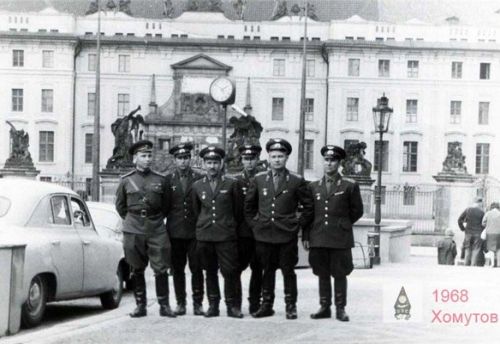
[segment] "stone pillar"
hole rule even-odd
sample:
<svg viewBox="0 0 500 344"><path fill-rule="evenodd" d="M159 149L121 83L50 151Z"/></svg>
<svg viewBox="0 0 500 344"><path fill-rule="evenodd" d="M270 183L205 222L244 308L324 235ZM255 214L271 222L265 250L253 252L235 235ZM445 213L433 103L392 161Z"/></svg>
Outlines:
<svg viewBox="0 0 500 344"><path fill-rule="evenodd" d="M113 169L103 169L99 174L101 181L101 193L100 191L101 197L100 202L109 203L114 204L116 196L116 191L121 180L121 176L129 172L131 170Z"/></svg>
<svg viewBox="0 0 500 344"><path fill-rule="evenodd" d="M433 177L438 183L439 188L437 192L436 203L435 231L443 232L449 229L453 231L455 235L454 239L459 250L464 238L464 234L459 228L457 220L461 213L472 203L476 193L475 177L467 174L459 175L449 175L441 173Z"/></svg>
<svg viewBox="0 0 500 344"><path fill-rule="evenodd" d="M371 214L372 203L373 191L370 186L376 181L368 176L358 175L346 175L345 178L349 178L355 180L358 184L360 188L361 195L362 197L364 210L364 214Z"/></svg>
<svg viewBox="0 0 500 344"><path fill-rule="evenodd" d="M0 177L20 178L31 179L36 179L36 178L40 172L41 171L34 169L36 168L20 168L10 167L6 167L2 169L0 169Z"/></svg>

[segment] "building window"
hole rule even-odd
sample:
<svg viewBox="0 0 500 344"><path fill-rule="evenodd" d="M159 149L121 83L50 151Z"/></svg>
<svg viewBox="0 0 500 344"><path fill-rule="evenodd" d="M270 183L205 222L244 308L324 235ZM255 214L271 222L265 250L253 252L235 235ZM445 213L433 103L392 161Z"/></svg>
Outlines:
<svg viewBox="0 0 500 344"><path fill-rule="evenodd" d="M405 141L403 145L403 172L417 172L418 147L418 142L412 141Z"/></svg>
<svg viewBox="0 0 500 344"><path fill-rule="evenodd" d="M461 79L462 77L462 69L463 63L461 62L452 62L452 79Z"/></svg>
<svg viewBox="0 0 500 344"><path fill-rule="evenodd" d="M284 76L285 74L285 59L274 59L273 62L273 76Z"/></svg>
<svg viewBox="0 0 500 344"><path fill-rule="evenodd" d="M415 205L415 196L416 188L415 186L405 185L404 184L403 191L403 205L408 205L406 206Z"/></svg>
<svg viewBox="0 0 500 344"><path fill-rule="evenodd" d="M461 121L461 108L462 102L460 101L451 101L450 106L450 123L455 124L459 124Z"/></svg>
<svg viewBox="0 0 500 344"><path fill-rule="evenodd" d="M308 121L313 121L314 119L314 99L312 98L306 98L305 107L305 120Z"/></svg>
<svg viewBox="0 0 500 344"><path fill-rule="evenodd" d="M52 182L52 177L50 176L40 176L39 179L40 181L45 182Z"/></svg>
<svg viewBox="0 0 500 344"><path fill-rule="evenodd" d="M86 133L85 136L85 163L92 163L93 142L93 134L91 133Z"/></svg>
<svg viewBox="0 0 500 344"><path fill-rule="evenodd" d="M382 171L387 172L388 170L388 159L389 149L388 151L389 142L387 141L383 141L382 144ZM374 171L378 171L380 163L379 152L380 141L375 141L374 148Z"/></svg>
<svg viewBox="0 0 500 344"><path fill-rule="evenodd" d="M54 51L50 50L43 50L42 53L42 67L45 68L53 68L54 66Z"/></svg>
<svg viewBox="0 0 500 344"><path fill-rule="evenodd" d="M39 162L54 162L54 131L39 131Z"/></svg>
<svg viewBox="0 0 500 344"><path fill-rule="evenodd" d="M305 157L304 168L307 169L313 169L314 167L313 163L314 149L314 140L309 140L307 139L303 142L305 143L304 150Z"/></svg>
<svg viewBox="0 0 500 344"><path fill-rule="evenodd" d="M352 58L351 57L348 61L348 76L354 76L358 77L360 74L360 59Z"/></svg>
<svg viewBox="0 0 500 344"><path fill-rule="evenodd" d="M349 97L347 99L346 120L349 121L358 121L359 103L359 98Z"/></svg>
<svg viewBox="0 0 500 344"><path fill-rule="evenodd" d="M15 112L22 112L23 110L23 89L12 89L12 111Z"/></svg>
<svg viewBox="0 0 500 344"><path fill-rule="evenodd" d="M53 112L53 105L54 93L52 89L42 89L42 92L41 97L42 95L41 104L41 111L44 112Z"/></svg>
<svg viewBox="0 0 500 344"><path fill-rule="evenodd" d="M315 75L315 60L313 59L308 59L306 65L306 73L307 77L314 77Z"/></svg>
<svg viewBox="0 0 500 344"><path fill-rule="evenodd" d="M406 122L409 123L416 123L417 121L418 100L414 99L407 99L406 104Z"/></svg>
<svg viewBox="0 0 500 344"><path fill-rule="evenodd" d="M485 79L490 79L490 63L480 63L480 79L487 80Z"/></svg>
<svg viewBox="0 0 500 344"><path fill-rule="evenodd" d="M379 60L378 63L378 71L379 77L389 77L390 75L390 60Z"/></svg>
<svg viewBox="0 0 500 344"><path fill-rule="evenodd" d="M88 71L96 71L96 54L89 54L88 57Z"/></svg>
<svg viewBox="0 0 500 344"><path fill-rule="evenodd" d="M490 144L486 143L477 143L476 146L476 174L488 174L489 172L489 152Z"/></svg>
<svg viewBox="0 0 500 344"><path fill-rule="evenodd" d="M121 117L128 115L129 111L130 99L130 95L128 94L118 94L118 116Z"/></svg>
<svg viewBox="0 0 500 344"><path fill-rule="evenodd" d="M479 102L479 103L478 124L483 125L488 125L489 123L489 102Z"/></svg>
<svg viewBox="0 0 500 344"><path fill-rule="evenodd" d="M24 50L13 50L13 66L16 67L23 67L24 65Z"/></svg>
<svg viewBox="0 0 500 344"><path fill-rule="evenodd" d="M272 120L283 120L284 106L284 98L272 98Z"/></svg>
<svg viewBox="0 0 500 344"><path fill-rule="evenodd" d="M351 145L359 143L359 140L353 139L347 139L345 140L344 141L344 150L346 150L347 151Z"/></svg>
<svg viewBox="0 0 500 344"><path fill-rule="evenodd" d="M171 139L159 139L159 148L160 150L168 152L170 148L171 143Z"/></svg>
<svg viewBox="0 0 500 344"><path fill-rule="evenodd" d="M95 114L96 98L96 94L94 93L88 93L87 104L87 112L88 116L94 116Z"/></svg>
<svg viewBox="0 0 500 344"><path fill-rule="evenodd" d="M411 60L407 62L407 77L410 78L418 78L419 66L419 61L413 60Z"/></svg>
<svg viewBox="0 0 500 344"><path fill-rule="evenodd" d="M130 72L130 55L119 55L119 66L118 71L121 72Z"/></svg>

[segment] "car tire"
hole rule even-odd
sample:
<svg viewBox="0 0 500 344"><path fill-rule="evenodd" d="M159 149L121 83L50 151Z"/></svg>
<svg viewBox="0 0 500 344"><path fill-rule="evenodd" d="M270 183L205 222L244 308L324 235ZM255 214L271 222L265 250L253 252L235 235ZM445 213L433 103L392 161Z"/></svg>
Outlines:
<svg viewBox="0 0 500 344"><path fill-rule="evenodd" d="M22 306L21 315L21 323L24 328L30 328L38 326L41 322L43 318L45 312L48 294L48 286L46 280L41 276L35 276L31 281L28 293L28 298Z"/></svg>
<svg viewBox="0 0 500 344"><path fill-rule="evenodd" d="M115 279L115 283L113 289L100 295L101 303L104 309L114 309L118 308L122 298L123 290L123 277L122 272L120 268L118 268L116 274Z"/></svg>

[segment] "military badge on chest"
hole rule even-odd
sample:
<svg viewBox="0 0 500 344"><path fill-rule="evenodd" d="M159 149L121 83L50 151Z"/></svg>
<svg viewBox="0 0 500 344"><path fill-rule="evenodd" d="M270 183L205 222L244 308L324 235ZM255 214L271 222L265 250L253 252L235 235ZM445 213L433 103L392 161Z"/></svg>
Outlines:
<svg viewBox="0 0 500 344"><path fill-rule="evenodd" d="M321 198L321 194L320 193L316 193L316 195L315 196L317 200L320 200Z"/></svg>
<svg viewBox="0 0 500 344"><path fill-rule="evenodd" d="M174 185L171 187L172 191L176 191L176 186Z"/></svg>
<svg viewBox="0 0 500 344"><path fill-rule="evenodd" d="M242 191L243 195L246 195L247 193L247 188L246 187L242 187Z"/></svg>
<svg viewBox="0 0 500 344"><path fill-rule="evenodd" d="M203 191L201 197L202 200L205 200L206 198L206 193L207 192Z"/></svg>
<svg viewBox="0 0 500 344"><path fill-rule="evenodd" d="M263 188L262 190L263 196L267 196L268 192L268 189L267 188Z"/></svg>

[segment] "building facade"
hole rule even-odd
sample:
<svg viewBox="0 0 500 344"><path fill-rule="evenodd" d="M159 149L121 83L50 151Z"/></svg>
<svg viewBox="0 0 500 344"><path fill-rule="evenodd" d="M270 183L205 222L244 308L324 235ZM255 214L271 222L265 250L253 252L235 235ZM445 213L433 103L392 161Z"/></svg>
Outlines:
<svg viewBox="0 0 500 344"><path fill-rule="evenodd" d="M391 1L354 1L349 8L341 1L317 1L308 21L305 156L306 177L313 180L322 174L320 148L326 143L344 146L355 141L367 142L366 158L373 163L373 172L382 167L385 183L417 185L434 183L433 176L441 170L450 142L460 142L468 172L479 176L488 175L500 179L500 158L497 152L499 138L494 128L498 127L499 102L495 96L500 90L500 28L494 18L500 18L500 1L485 1L471 10L462 2L436 11L414 8L414 13L402 13L403 1L396 7ZM115 145L111 125L138 107L146 120L146 137L155 141L159 156L165 157L168 146L182 140L193 140L200 144L221 143L220 109L213 109L207 96L209 81L217 75L229 75L237 84L236 106L251 105L253 114L264 127L260 144L272 137L285 137L295 148L288 163L292 171L297 165L304 19L295 4L260 0L255 2L221 1L220 6L190 7L191 1L137 1L121 2L101 12L101 168L105 167ZM0 162L9 156L9 121L30 134L30 151L42 180L86 182L92 173L92 143L95 99L96 41L98 14L89 9L89 1L73 0L60 4L34 0L0 6L0 71L4 81L1 87ZM389 131L384 137L382 161L377 158L372 108L385 92L394 110ZM439 3L428 0L427 6Z"/></svg>

